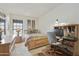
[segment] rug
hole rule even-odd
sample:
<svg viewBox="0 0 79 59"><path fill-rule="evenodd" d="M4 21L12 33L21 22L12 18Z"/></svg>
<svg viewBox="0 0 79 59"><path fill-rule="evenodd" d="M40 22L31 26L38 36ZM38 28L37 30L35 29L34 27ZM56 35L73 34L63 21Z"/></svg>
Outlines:
<svg viewBox="0 0 79 59"><path fill-rule="evenodd" d="M41 52L38 53L34 54L31 55L36 56L47 56Z"/></svg>

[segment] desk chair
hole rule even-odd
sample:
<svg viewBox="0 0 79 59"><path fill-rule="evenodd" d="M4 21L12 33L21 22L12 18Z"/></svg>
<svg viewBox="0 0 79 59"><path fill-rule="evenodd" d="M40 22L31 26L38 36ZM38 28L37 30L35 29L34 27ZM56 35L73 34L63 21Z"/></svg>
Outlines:
<svg viewBox="0 0 79 59"><path fill-rule="evenodd" d="M57 40L56 36L55 31L51 31L53 32L47 32L48 37L48 41L51 48L50 50L54 49L52 50L55 50L53 52L55 56L57 52L56 51L57 44L58 45L61 43L57 42ZM59 54L60 54L60 53L59 52Z"/></svg>

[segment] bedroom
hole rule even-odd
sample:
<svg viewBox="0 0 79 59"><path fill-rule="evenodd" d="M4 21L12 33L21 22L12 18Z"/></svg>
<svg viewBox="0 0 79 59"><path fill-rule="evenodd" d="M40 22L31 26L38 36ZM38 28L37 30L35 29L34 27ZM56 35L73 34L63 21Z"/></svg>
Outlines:
<svg viewBox="0 0 79 59"><path fill-rule="evenodd" d="M50 55L54 56L53 51L48 50L50 49L50 48L48 40L49 39L47 33L47 32L52 30L55 27L52 27L58 24L60 28L60 26L61 26L66 29L63 25L64 25L69 28L70 32L74 31L76 31L72 29L76 27L73 26L77 26L77 32L76 33L78 37L79 34L77 33L78 31L78 25L79 21L78 18L79 20L78 14L79 16L79 4L77 3L0 3L0 37L3 39L0 39L0 47L1 45L0 55L4 55L17 56L34 56L47 55L51 56ZM77 53L77 55L79 55L78 51L76 51ZM44 53L40 53L44 51L45 51ZM69 32L68 34L70 34ZM48 51L50 52L47 52ZM48 53L50 54L47 54Z"/></svg>

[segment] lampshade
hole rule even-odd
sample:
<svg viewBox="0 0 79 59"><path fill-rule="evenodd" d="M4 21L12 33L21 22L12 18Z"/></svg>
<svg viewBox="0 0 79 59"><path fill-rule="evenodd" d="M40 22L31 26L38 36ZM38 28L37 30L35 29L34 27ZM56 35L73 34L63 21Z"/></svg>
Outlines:
<svg viewBox="0 0 79 59"><path fill-rule="evenodd" d="M16 32L20 32L20 28L18 28L17 27Z"/></svg>

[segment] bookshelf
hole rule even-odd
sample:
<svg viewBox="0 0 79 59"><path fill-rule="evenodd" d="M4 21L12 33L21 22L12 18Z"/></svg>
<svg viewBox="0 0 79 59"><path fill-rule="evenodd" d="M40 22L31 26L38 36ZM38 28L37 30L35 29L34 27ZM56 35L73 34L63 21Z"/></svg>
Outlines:
<svg viewBox="0 0 79 59"><path fill-rule="evenodd" d="M68 24L66 25L62 25L54 26L54 28L63 29L64 33L64 36L71 35L72 35L78 38L79 40L79 24Z"/></svg>

